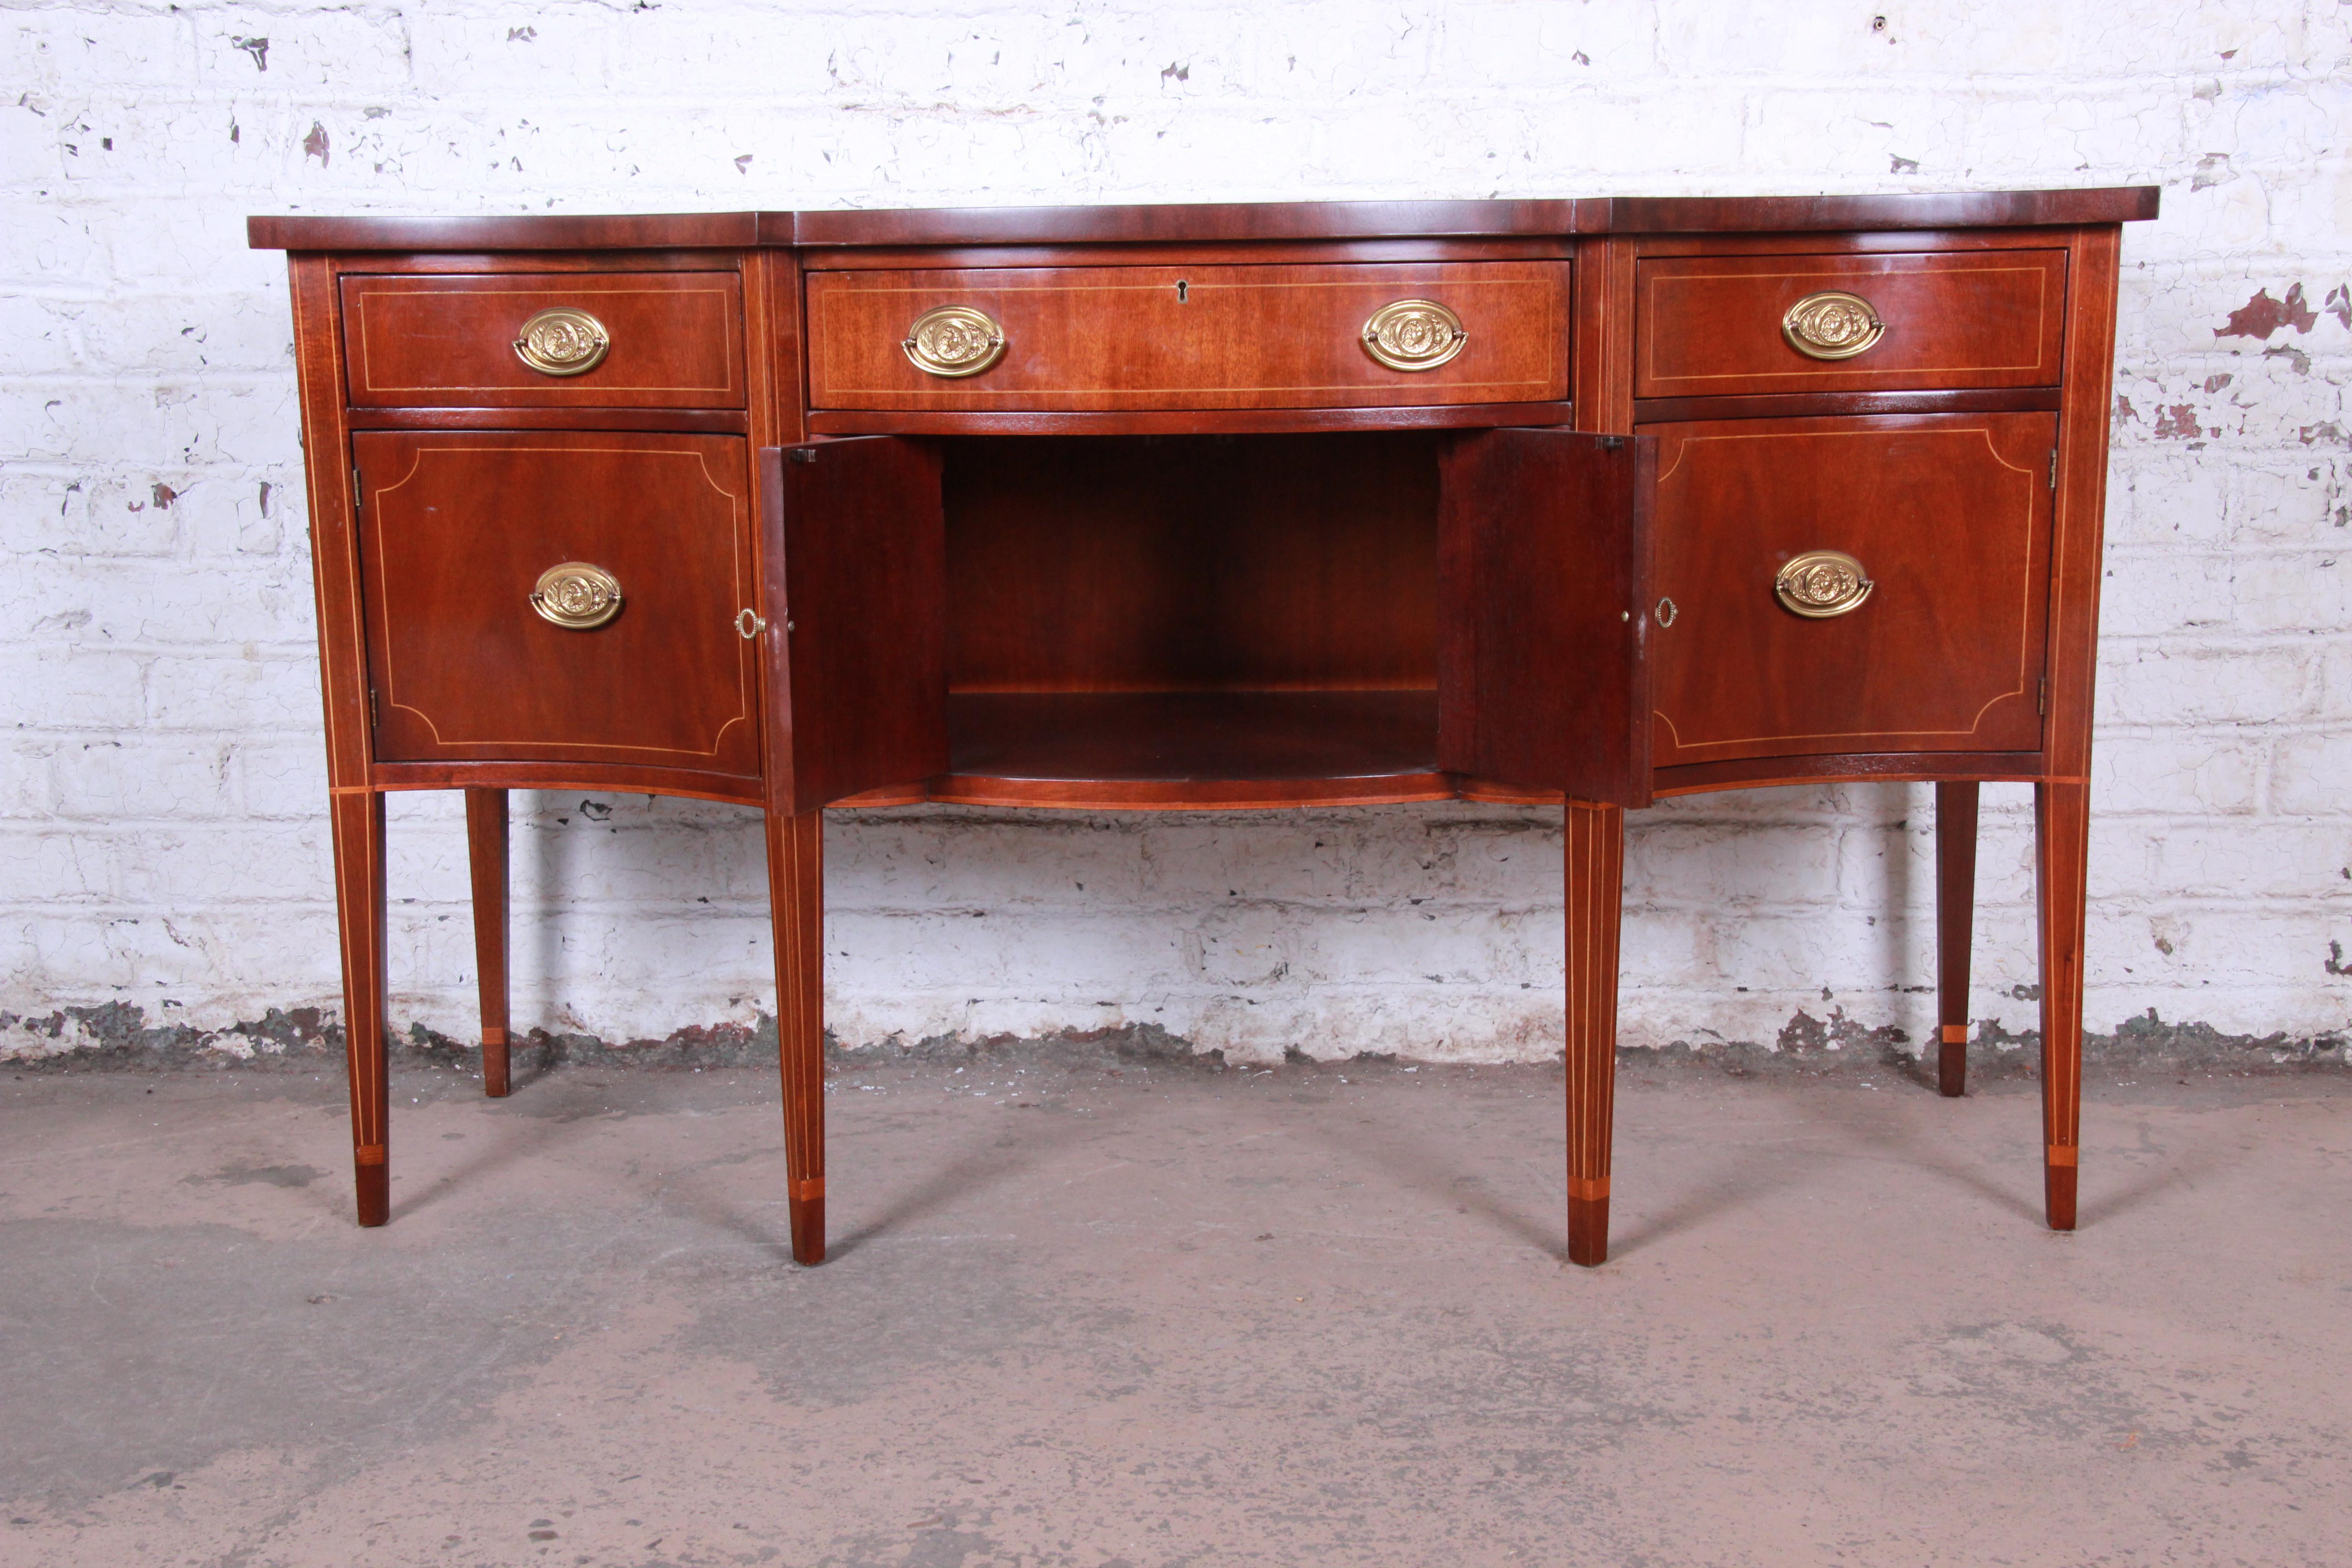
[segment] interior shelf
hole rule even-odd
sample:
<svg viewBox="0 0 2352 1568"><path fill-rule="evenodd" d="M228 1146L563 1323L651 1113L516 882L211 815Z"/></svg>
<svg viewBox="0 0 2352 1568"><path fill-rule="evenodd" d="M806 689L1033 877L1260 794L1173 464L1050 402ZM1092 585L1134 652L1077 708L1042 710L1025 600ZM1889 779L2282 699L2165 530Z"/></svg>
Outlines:
<svg viewBox="0 0 2352 1568"><path fill-rule="evenodd" d="M959 693L948 699L951 778L933 784L930 797L989 803L1070 802L1081 798L1119 803L1217 804L1444 798L1454 791L1437 767L1437 696L1432 689L1288 691Z"/></svg>

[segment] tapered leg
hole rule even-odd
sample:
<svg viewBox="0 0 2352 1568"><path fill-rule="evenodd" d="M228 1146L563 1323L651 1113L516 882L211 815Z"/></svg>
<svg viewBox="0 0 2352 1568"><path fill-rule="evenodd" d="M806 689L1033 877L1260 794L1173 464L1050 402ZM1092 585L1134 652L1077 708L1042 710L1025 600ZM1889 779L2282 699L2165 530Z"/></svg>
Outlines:
<svg viewBox="0 0 2352 1568"><path fill-rule="evenodd" d="M795 816L771 811L766 821L778 997L777 1016L783 1108L790 1224L793 1258L803 1265L818 1265L824 1258L824 1138L823 1089L823 899L822 812L814 811Z"/></svg>
<svg viewBox="0 0 2352 1568"><path fill-rule="evenodd" d="M2086 785L2080 783L2037 784L2038 919L2041 959L2045 1193L2048 1223L2053 1229L2072 1230L2075 1226L2080 1117L2088 815Z"/></svg>
<svg viewBox="0 0 2352 1568"><path fill-rule="evenodd" d="M388 1218L388 1077L384 1034L386 1004L386 915L383 798L381 793L361 790L332 795L331 819L344 990L344 1019L359 1225L383 1226Z"/></svg>
<svg viewBox="0 0 2352 1568"><path fill-rule="evenodd" d="M1588 1268L1601 1265L1607 1258L1624 815L1617 806L1570 801L1566 809L1566 1005L1567 1130L1570 1260Z"/></svg>
<svg viewBox="0 0 2352 1568"><path fill-rule="evenodd" d="M488 1097L506 1097L509 1091L509 988L508 965L509 867L508 793L505 789L467 788L465 795L483 1050L483 1082Z"/></svg>
<svg viewBox="0 0 2352 1568"><path fill-rule="evenodd" d="M1960 1097L1965 1091L1973 908L1979 795L1977 781L1938 783L1936 787L1938 1029L1938 1081L1942 1095Z"/></svg>

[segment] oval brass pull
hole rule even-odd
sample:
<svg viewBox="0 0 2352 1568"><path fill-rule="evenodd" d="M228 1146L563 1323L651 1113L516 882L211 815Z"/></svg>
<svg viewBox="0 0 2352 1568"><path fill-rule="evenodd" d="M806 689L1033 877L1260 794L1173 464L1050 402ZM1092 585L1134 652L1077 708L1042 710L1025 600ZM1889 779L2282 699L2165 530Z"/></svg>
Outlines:
<svg viewBox="0 0 2352 1568"><path fill-rule="evenodd" d="M911 363L927 374L945 377L962 377L981 374L998 363L1006 349L1006 339L1001 324L982 310L968 306L949 304L925 312L913 322L901 346Z"/></svg>
<svg viewBox="0 0 2352 1568"><path fill-rule="evenodd" d="M1678 618L1678 607L1670 597L1662 597L1654 610L1654 618L1662 628L1671 627Z"/></svg>
<svg viewBox="0 0 2352 1568"><path fill-rule="evenodd" d="M520 359L529 367L546 375L566 377L585 374L602 363L610 348L610 336L602 322L587 312L570 306L541 310L528 320L512 345Z"/></svg>
<svg viewBox="0 0 2352 1568"><path fill-rule="evenodd" d="M1858 559L1837 551L1821 550L1801 553L1784 563L1776 576L1772 590L1781 605L1791 612L1806 618L1830 618L1856 610L1870 595L1874 586Z"/></svg>
<svg viewBox="0 0 2352 1568"><path fill-rule="evenodd" d="M743 640L752 640L764 629L766 623L755 611L748 607L740 611L734 624Z"/></svg>
<svg viewBox="0 0 2352 1568"><path fill-rule="evenodd" d="M1800 353L1818 360L1835 361L1856 357L1874 346L1885 333L1885 323L1868 300L1853 293L1832 290L1811 293L1790 308L1781 323L1785 340Z"/></svg>
<svg viewBox="0 0 2352 1568"><path fill-rule="evenodd" d="M588 563L572 562L553 565L541 574L529 597L533 609L549 623L568 629L587 630L604 625L620 613L623 598L620 584L608 571Z"/></svg>
<svg viewBox="0 0 2352 1568"><path fill-rule="evenodd" d="M1381 364L1398 371L1415 372L1435 369L1459 354L1468 337L1460 319L1448 307L1433 300L1414 299L1394 301L1377 310L1363 326L1360 341L1367 353Z"/></svg>

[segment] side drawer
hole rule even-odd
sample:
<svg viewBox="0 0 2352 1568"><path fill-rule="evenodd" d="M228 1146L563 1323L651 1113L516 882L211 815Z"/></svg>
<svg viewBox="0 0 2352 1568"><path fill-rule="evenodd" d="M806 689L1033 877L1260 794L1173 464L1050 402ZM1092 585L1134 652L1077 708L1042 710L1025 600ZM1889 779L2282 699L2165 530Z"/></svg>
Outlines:
<svg viewBox="0 0 2352 1568"><path fill-rule="evenodd" d="M2060 379L2066 253L2056 248L1885 255L1739 256L1653 258L1637 263L1635 395L1642 398L1770 393L1990 388L2055 385Z"/></svg>
<svg viewBox="0 0 2352 1568"><path fill-rule="evenodd" d="M1534 261L1327 265L1297 264L815 271L807 276L810 401L813 409L1024 412L1424 405L1561 400L1569 393L1570 263ZM918 321L948 307L972 312L956 332L919 342ZM1421 363L1405 369L1381 361L1376 348ZM1454 342L1444 314L1449 311L1465 336Z"/></svg>
<svg viewBox="0 0 2352 1568"><path fill-rule="evenodd" d="M746 402L740 277L732 271L446 275L348 275L341 281L350 402L362 406L578 406L740 408Z"/></svg>
<svg viewBox="0 0 2352 1568"><path fill-rule="evenodd" d="M1660 440L1655 502L1652 661L1654 765L1833 752L2040 750L2040 690L2046 628L2055 416L2044 413L1695 423L1651 427ZM1859 563L1859 583L1842 582L1841 563L1826 562L1801 582L1791 567L1823 551Z"/></svg>
<svg viewBox="0 0 2352 1568"><path fill-rule="evenodd" d="M375 695L375 753L380 761L576 761L685 767L758 776L756 644L738 633L737 613L756 604L746 442L735 437L534 433L360 433L352 438L362 499L359 524L370 680ZM618 588L617 610L603 601L590 574L568 595L546 574L565 564L591 566Z"/></svg>

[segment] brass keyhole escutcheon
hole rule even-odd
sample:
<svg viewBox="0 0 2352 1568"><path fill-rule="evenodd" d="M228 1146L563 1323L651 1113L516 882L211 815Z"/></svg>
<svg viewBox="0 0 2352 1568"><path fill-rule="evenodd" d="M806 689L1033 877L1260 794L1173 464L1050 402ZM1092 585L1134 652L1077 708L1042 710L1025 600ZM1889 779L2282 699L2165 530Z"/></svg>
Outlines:
<svg viewBox="0 0 2352 1568"><path fill-rule="evenodd" d="M619 614L623 601L622 588L613 574L597 565L581 562L569 562L551 566L541 574L528 599L535 612L552 625L568 629L585 630L604 626Z"/></svg>
<svg viewBox="0 0 2352 1568"><path fill-rule="evenodd" d="M1830 549L1802 552L1783 564L1774 580L1773 591L1780 603L1792 613L1807 618L1831 618L1858 609L1875 588L1860 562L1848 554Z"/></svg>
<svg viewBox="0 0 2352 1568"><path fill-rule="evenodd" d="M1468 335L1459 317L1444 305L1433 300L1414 299L1391 302L1376 310L1363 326L1360 340L1367 353L1381 365L1399 371L1417 372L1435 369L1457 356L1466 342Z"/></svg>
<svg viewBox="0 0 2352 1568"><path fill-rule="evenodd" d="M1812 293L1791 306L1782 320L1784 339L1801 353L1822 361L1837 361L1858 356L1874 346L1885 332L1885 323L1868 300L1853 293L1833 290Z"/></svg>
<svg viewBox="0 0 2352 1568"><path fill-rule="evenodd" d="M610 336L604 325L590 313L569 306L541 310L528 320L512 345L521 362L533 370L551 376L567 377L586 374L604 361L610 348Z"/></svg>
<svg viewBox="0 0 2352 1568"><path fill-rule="evenodd" d="M1001 361L1007 343L1003 326L983 310L962 305L948 305L926 311L913 322L900 346L911 363L926 374L945 377L963 377L982 374Z"/></svg>

